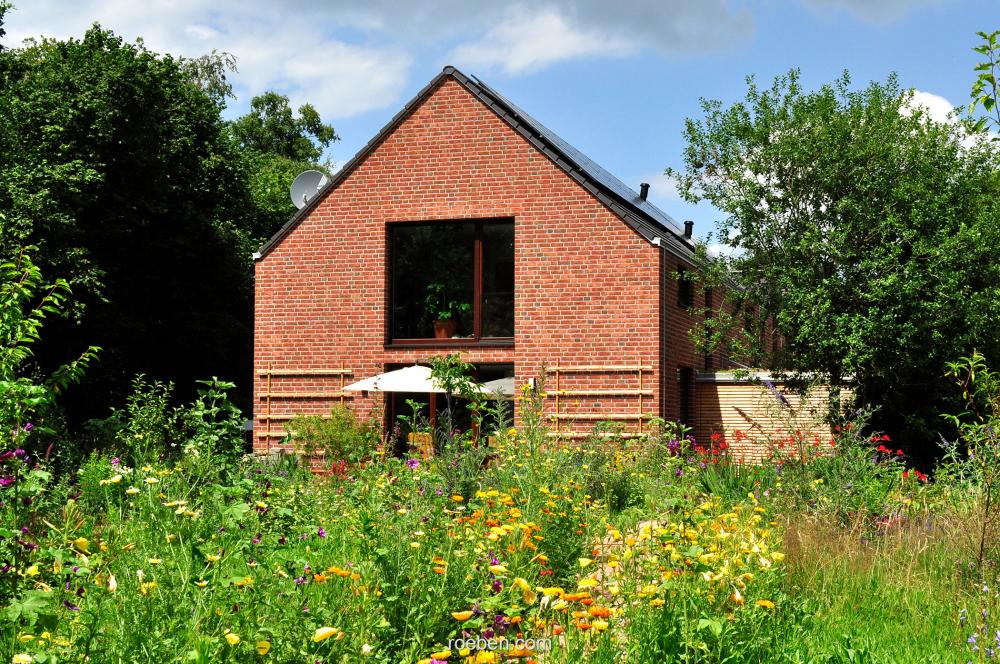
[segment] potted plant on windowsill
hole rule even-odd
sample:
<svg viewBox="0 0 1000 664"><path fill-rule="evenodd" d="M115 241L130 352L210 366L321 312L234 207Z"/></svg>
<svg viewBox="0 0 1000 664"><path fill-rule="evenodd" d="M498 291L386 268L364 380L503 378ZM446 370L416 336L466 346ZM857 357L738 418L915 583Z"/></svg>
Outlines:
<svg viewBox="0 0 1000 664"><path fill-rule="evenodd" d="M470 303L449 299L447 295L445 285L439 282L434 282L428 285L425 301L426 309L433 324L434 337L438 339L452 338L457 331L459 315L468 313L472 310Z"/></svg>

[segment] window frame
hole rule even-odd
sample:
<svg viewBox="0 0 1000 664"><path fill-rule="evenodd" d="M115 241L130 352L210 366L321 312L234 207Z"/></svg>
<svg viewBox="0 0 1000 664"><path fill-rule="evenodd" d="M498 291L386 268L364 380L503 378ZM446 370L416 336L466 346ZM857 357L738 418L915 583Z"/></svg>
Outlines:
<svg viewBox="0 0 1000 664"><path fill-rule="evenodd" d="M688 270L684 265L678 267L677 275L678 287L678 307L685 309L691 309L694 305L694 283L686 277Z"/></svg>
<svg viewBox="0 0 1000 664"><path fill-rule="evenodd" d="M487 218L439 219L390 222L386 224L385 251L385 335L384 344L386 348L409 348L482 346L489 347L513 347L515 337L482 337L483 259L483 228L489 224L509 224L515 232L515 276L516 274L516 226L512 217L491 217ZM442 226L448 224L465 224L474 226L473 269L473 333L471 337L443 339L433 338L397 338L393 336L393 312L394 304L393 281L393 233L397 228L420 226ZM514 287L516 303L516 277ZM514 323L516 335L516 314Z"/></svg>

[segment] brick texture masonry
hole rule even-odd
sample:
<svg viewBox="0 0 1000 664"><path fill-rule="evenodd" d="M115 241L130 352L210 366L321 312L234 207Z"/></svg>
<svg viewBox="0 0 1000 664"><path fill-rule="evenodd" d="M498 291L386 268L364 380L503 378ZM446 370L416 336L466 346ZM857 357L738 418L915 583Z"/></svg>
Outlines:
<svg viewBox="0 0 1000 664"><path fill-rule="evenodd" d="M642 378L654 394L643 401L645 412L675 419L680 413L679 367L701 369L705 359L697 357L686 333L692 318L677 303L677 281L667 274L680 266L680 261L644 239L457 82L447 78L276 246L256 263L255 362L255 452L271 450L280 440L282 417L295 413L324 413L341 398L324 395L338 393L342 375L318 372L344 369L347 383L384 371L387 365L409 363L459 349L465 361L513 363L519 384L546 365L648 365L652 369ZM393 348L385 343L387 312L387 225L399 221L480 219L513 218L515 226L515 337L513 347ZM606 399L573 407L605 412L638 408L635 400ZM345 399L362 416L376 405L371 395ZM307 393L318 396L272 396ZM622 376L599 380L629 380Z"/></svg>

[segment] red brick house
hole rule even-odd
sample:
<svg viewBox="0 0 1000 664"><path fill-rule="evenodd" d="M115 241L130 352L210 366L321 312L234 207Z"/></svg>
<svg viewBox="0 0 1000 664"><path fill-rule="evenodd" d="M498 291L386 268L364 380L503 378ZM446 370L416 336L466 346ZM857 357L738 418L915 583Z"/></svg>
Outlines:
<svg viewBox="0 0 1000 664"><path fill-rule="evenodd" d="M280 443L284 423L296 413L327 413L333 403L344 402L365 415L384 395L342 392L344 384L439 354L460 351L464 360L477 364L481 380L513 375L520 384L547 368L548 406L559 434L584 432L598 420L616 419L633 428L650 416L694 421L696 371L711 367L713 359L698 355L687 335L696 291L675 276L692 265L691 226L682 227L638 193L625 185L481 81L447 66L256 254L254 446L261 453ZM434 320L449 308L456 323L448 338L435 338Z"/></svg>

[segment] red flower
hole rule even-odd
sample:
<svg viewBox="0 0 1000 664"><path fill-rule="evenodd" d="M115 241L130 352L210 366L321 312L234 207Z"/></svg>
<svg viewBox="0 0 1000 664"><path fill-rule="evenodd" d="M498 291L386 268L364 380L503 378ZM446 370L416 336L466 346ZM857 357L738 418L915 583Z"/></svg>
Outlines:
<svg viewBox="0 0 1000 664"><path fill-rule="evenodd" d="M908 479L909 477L909 470L904 470L902 474L903 479Z"/></svg>
<svg viewBox="0 0 1000 664"><path fill-rule="evenodd" d="M889 436L885 434L883 434L880 439L881 440L885 441L889 441L891 440Z"/></svg>

